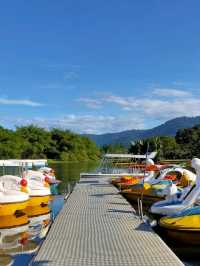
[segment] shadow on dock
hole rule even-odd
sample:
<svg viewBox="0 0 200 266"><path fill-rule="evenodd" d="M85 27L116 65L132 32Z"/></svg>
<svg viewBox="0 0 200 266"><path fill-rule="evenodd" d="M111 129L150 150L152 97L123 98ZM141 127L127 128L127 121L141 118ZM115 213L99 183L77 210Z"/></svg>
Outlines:
<svg viewBox="0 0 200 266"><path fill-rule="evenodd" d="M85 181L80 181L77 183L82 184L92 184L90 185L94 184L98 184L99 182L100 181L87 180L89 181L83 180Z"/></svg>
<svg viewBox="0 0 200 266"><path fill-rule="evenodd" d="M91 186L104 187L108 187L108 188L112 185L108 184L91 184Z"/></svg>
<svg viewBox="0 0 200 266"><path fill-rule="evenodd" d="M130 206L130 204L129 203L125 203L113 202L109 202L109 204L114 205L128 206Z"/></svg>
<svg viewBox="0 0 200 266"><path fill-rule="evenodd" d="M52 262L48 260L43 260L41 261L33 262L32 261L31 266L44 266L49 264L50 263Z"/></svg>
<svg viewBox="0 0 200 266"><path fill-rule="evenodd" d="M135 210L129 211L125 210L113 209L108 209L108 212L111 213L124 213L137 214L133 211Z"/></svg>
<svg viewBox="0 0 200 266"><path fill-rule="evenodd" d="M147 224L143 223L142 223L137 227L134 229L137 231L151 232L152 232L152 230Z"/></svg>
<svg viewBox="0 0 200 266"><path fill-rule="evenodd" d="M109 196L118 195L115 193L101 193L103 194L99 193L97 194L93 194L89 196L94 197L102 197Z"/></svg>

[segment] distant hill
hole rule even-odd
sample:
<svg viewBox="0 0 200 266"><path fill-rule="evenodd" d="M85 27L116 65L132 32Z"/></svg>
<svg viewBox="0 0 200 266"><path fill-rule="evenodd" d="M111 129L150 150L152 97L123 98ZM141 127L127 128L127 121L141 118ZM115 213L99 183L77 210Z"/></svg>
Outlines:
<svg viewBox="0 0 200 266"><path fill-rule="evenodd" d="M155 127L151 129L143 130L128 130L116 133L108 133L99 135L91 134L87 134L87 136L97 143L98 147L106 144L111 144L120 143L126 145L128 145L131 141L135 141L140 139L144 139L149 137L158 136L175 136L177 131L180 129L193 127L194 126L198 124L200 124L200 116L196 116L198 117L181 117L170 120L159 126Z"/></svg>

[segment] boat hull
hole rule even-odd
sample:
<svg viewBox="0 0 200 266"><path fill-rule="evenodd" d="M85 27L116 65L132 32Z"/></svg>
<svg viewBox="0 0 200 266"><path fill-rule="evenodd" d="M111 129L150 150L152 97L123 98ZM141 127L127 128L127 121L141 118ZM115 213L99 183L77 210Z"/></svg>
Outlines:
<svg viewBox="0 0 200 266"><path fill-rule="evenodd" d="M32 207L40 205L47 205L49 203L50 199L50 195L45 195L47 196L30 196L30 199L27 207Z"/></svg>
<svg viewBox="0 0 200 266"><path fill-rule="evenodd" d="M129 202L133 203L137 203L138 199L142 199L143 205L150 206L154 203L164 199L164 197L152 195L150 194L143 194L143 197L140 191L140 193L133 192L129 192L123 191L121 193Z"/></svg>
<svg viewBox="0 0 200 266"><path fill-rule="evenodd" d="M17 212L23 211L28 205L29 204L29 200L25 200L27 201L16 202L6 203L0 204L0 216L6 216L13 215Z"/></svg>
<svg viewBox="0 0 200 266"><path fill-rule="evenodd" d="M15 215L1 216L0 219L0 229L8 229L17 227L22 226L29 224L29 222L28 218L26 214L20 214L22 215L17 216L19 215Z"/></svg>
<svg viewBox="0 0 200 266"><path fill-rule="evenodd" d="M164 228L165 233L167 237L172 239L180 243L190 245L200 245L200 230L177 230L168 228Z"/></svg>
<svg viewBox="0 0 200 266"><path fill-rule="evenodd" d="M138 184L140 181L140 179L135 179L128 182L120 183L115 184L116 187L121 190L130 189L131 187L132 186Z"/></svg>
<svg viewBox="0 0 200 266"><path fill-rule="evenodd" d="M200 245L200 215L198 214L190 215L170 217L164 217L160 219L159 224L162 229L167 235L167 237L171 238L181 243L192 245Z"/></svg>
<svg viewBox="0 0 200 266"><path fill-rule="evenodd" d="M43 215L49 214L50 212L49 206L47 205L46 205L42 207L39 205L38 205L34 207L31 206L30 208L30 206L26 208L25 212L28 217L30 218L37 217Z"/></svg>

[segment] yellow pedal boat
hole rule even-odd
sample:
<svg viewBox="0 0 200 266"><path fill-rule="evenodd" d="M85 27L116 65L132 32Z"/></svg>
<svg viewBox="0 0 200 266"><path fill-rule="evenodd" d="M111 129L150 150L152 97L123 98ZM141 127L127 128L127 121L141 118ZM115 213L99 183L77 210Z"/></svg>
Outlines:
<svg viewBox="0 0 200 266"><path fill-rule="evenodd" d="M118 189L122 190L127 189L131 186L139 183L142 178L142 177L133 176L135 177L128 176L125 176L114 180L112 180L112 184L116 186Z"/></svg>
<svg viewBox="0 0 200 266"><path fill-rule="evenodd" d="M2 216L0 218L0 230L3 229L8 229L17 227L22 226L20 227L25 226L26 230L27 228L28 223L29 225L29 220L27 215L23 213L21 213L19 214L14 215Z"/></svg>
<svg viewBox="0 0 200 266"><path fill-rule="evenodd" d="M25 209L25 211L26 215L30 218L28 219L32 219L36 217L40 217L40 221L42 216L42 219L47 216L50 219L49 213L50 215L51 211L48 205L44 205L44 206L39 205L37 206L33 206L35 207L29 206Z"/></svg>
<svg viewBox="0 0 200 266"><path fill-rule="evenodd" d="M22 183L20 183L22 179L17 179L13 176L9 175L4 176L0 177L0 216L6 216L15 214L17 212L23 211L27 206L29 202L29 196L28 194L21 191L19 191L23 188Z"/></svg>
<svg viewBox="0 0 200 266"><path fill-rule="evenodd" d="M144 183L144 185L139 187L137 188L139 189L135 189L135 191L132 189L123 190L121 193L126 199L132 203L137 203L138 198L140 198L142 197L144 206L145 205L149 205L153 204L153 203L158 201L164 199L164 197L157 195L156 195L155 191L157 190L153 189L151 185L147 183ZM162 186L163 185L160 185L160 189ZM158 189L158 184L157 187Z"/></svg>
<svg viewBox="0 0 200 266"><path fill-rule="evenodd" d="M124 189L128 189L131 186L137 184L144 178L147 180L148 180L154 177L155 175L155 171L159 170L158 169L156 165L154 163L152 159L148 159L147 162L147 164L141 164L140 167L140 171L138 176L136 172L136 174L132 176L129 175L116 178L112 179L111 183L117 187L122 190ZM145 177L144 176L144 172L145 166L147 171ZM141 171L142 169L142 173Z"/></svg>
<svg viewBox="0 0 200 266"><path fill-rule="evenodd" d="M164 217L160 219L159 224L162 229L166 232L167 236L168 237L173 239L178 242L190 245L200 245L200 207L198 206L199 207L194 207L181 212L177 215Z"/></svg>
<svg viewBox="0 0 200 266"><path fill-rule="evenodd" d="M178 167L179 168L174 168L164 169L161 173L157 178L153 178L147 182L141 183L134 185L131 189L127 189L122 191L121 194L131 202L136 203L139 197L143 199L143 204L149 206L158 201L160 201L164 199L166 195L163 193L170 184L172 184L172 181L168 179L164 179L167 177L170 178L169 174L172 172L173 174L173 180L174 178L174 173L181 174L181 177L179 181L179 187L183 187L188 186L191 182L187 181L191 178L192 180L196 178L196 175L195 175L191 172L182 168Z"/></svg>

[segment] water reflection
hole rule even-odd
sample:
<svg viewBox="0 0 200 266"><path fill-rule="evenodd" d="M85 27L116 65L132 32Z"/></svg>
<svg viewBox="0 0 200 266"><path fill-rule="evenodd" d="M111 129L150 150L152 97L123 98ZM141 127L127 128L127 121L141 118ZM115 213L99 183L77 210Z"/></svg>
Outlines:
<svg viewBox="0 0 200 266"><path fill-rule="evenodd" d="M26 213L28 217L30 223L29 225L28 236L29 234L29 239L35 239L40 238L37 240L39 240L43 239L46 235L48 231L51 224L51 211L48 205L43 205L45 206L39 206L29 207L26 209Z"/></svg>
<svg viewBox="0 0 200 266"><path fill-rule="evenodd" d="M12 256L4 254L3 253L0 257L0 266L8 266L13 265L13 260Z"/></svg>
<svg viewBox="0 0 200 266"><path fill-rule="evenodd" d="M30 241L28 237L29 223L28 216L25 214L22 214L18 215L6 216L0 217L0 261L2 261L3 265L12 265L14 262L14 256L20 254L24 254L28 253L29 254L36 251L38 246L34 241Z"/></svg>
<svg viewBox="0 0 200 266"><path fill-rule="evenodd" d="M17 262L17 255L21 254L20 255L19 265L25 265L27 264L22 255L29 255L29 261L32 256L37 251L42 239L44 239L48 231L51 224L51 211L48 205L43 206L36 206L31 208L27 208L25 212L27 212L16 215L0 217L0 265L11 265L15 262Z"/></svg>
<svg viewBox="0 0 200 266"><path fill-rule="evenodd" d="M56 178L62 181L58 186L58 192L60 193L64 193L66 189L66 185L69 183L79 180L81 171L82 172L89 172L95 170L99 164L99 162L83 162L79 163L56 163L50 164L50 167L54 169L56 174Z"/></svg>

